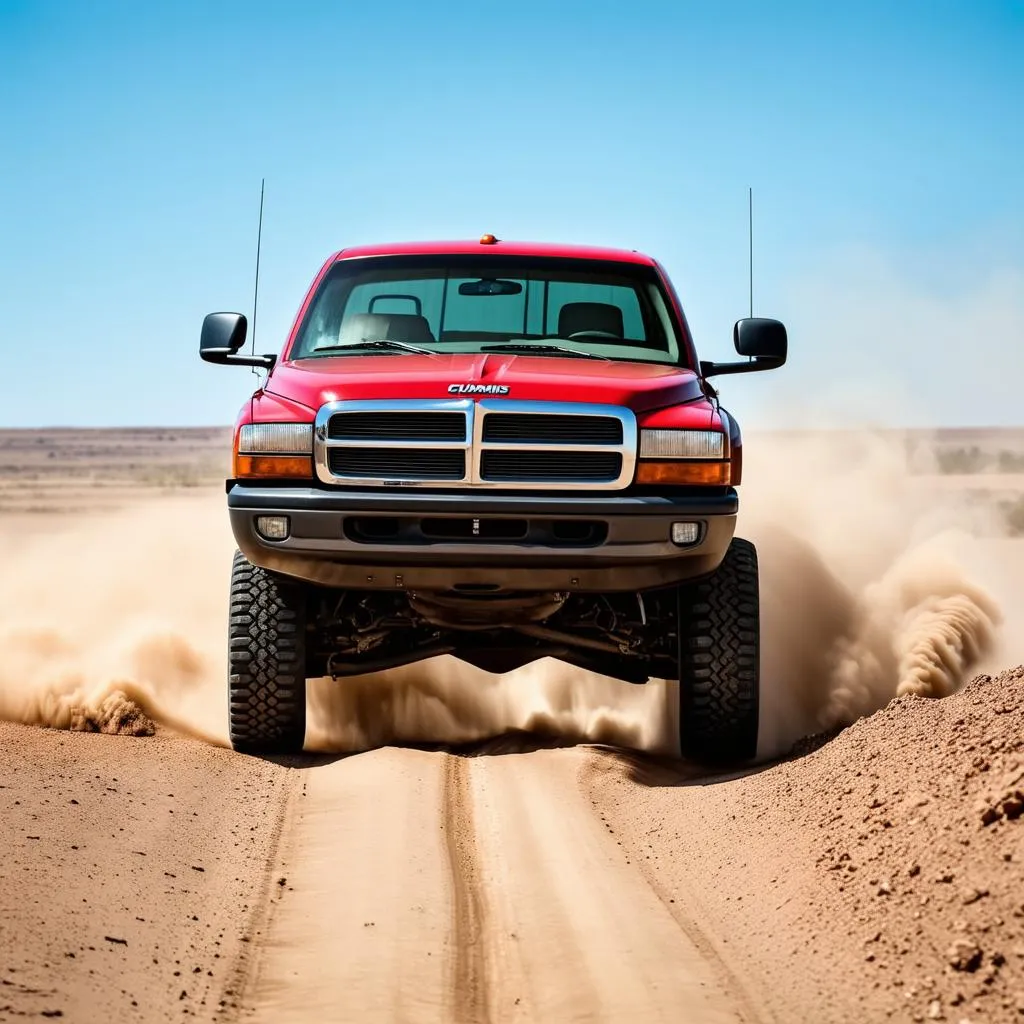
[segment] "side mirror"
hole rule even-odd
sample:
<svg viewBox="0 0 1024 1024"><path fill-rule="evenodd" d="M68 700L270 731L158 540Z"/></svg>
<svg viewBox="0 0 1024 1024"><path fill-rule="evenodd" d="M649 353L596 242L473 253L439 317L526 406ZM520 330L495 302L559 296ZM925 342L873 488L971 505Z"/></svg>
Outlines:
<svg viewBox="0 0 1024 1024"><path fill-rule="evenodd" d="M736 321L733 337L735 349L739 355L759 359L772 360L776 366L783 364L786 360L788 345L788 339L785 326L778 320L763 318L747 318Z"/></svg>
<svg viewBox="0 0 1024 1024"><path fill-rule="evenodd" d="M239 313L210 313L204 319L201 332L200 347L201 358L214 362L226 361L226 357L236 354L243 347L247 333L247 318Z"/></svg>
<svg viewBox="0 0 1024 1024"><path fill-rule="evenodd" d="M219 312L208 314L204 319L201 332L200 345L200 356L205 361L221 364L260 366L271 369L276 361L276 355L258 355L246 356L237 354L245 343L247 331L247 321L244 315L235 313Z"/></svg>
<svg viewBox="0 0 1024 1024"><path fill-rule="evenodd" d="M702 377L715 375L758 371L776 368L785 363L788 351L788 338L786 328L780 321L766 318L745 318L735 322L733 336L734 347L739 355L748 357L748 362L715 363L702 361L700 367Z"/></svg>

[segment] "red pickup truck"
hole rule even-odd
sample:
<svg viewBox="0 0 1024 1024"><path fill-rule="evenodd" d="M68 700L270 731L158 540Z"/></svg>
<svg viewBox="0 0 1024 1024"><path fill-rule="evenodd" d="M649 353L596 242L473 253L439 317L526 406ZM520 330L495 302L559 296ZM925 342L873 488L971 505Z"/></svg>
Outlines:
<svg viewBox="0 0 1024 1024"><path fill-rule="evenodd" d="M260 366L268 376L237 417L227 500L237 550L232 570L229 633L230 737L236 749L266 753L297 752L305 741L306 679L363 674L446 654L496 674L547 656L636 684L655 678L679 680L681 754L708 763L737 763L754 756L757 741L760 661L758 568L754 546L734 535L743 457L739 424L720 404L710 376L780 367L788 353L785 327L775 319L747 318L734 325L735 363L700 362L678 296L659 262L633 251L501 241L488 234L478 240L369 246L343 250L328 258L307 293L280 356L242 354L248 324L240 313L211 313L203 323L199 352L209 362Z"/></svg>

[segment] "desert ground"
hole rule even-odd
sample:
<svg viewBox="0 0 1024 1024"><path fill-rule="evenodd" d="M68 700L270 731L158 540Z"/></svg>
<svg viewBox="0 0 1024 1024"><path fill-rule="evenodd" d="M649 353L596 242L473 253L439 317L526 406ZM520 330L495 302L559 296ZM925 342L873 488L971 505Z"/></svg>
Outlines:
<svg viewBox="0 0 1024 1024"><path fill-rule="evenodd" d="M678 760L672 741L678 710L671 682L632 686L545 662L496 678L446 659L373 677L311 683L307 754L279 760L238 755L227 747L223 655L231 540L222 498L230 430L0 431L0 809L0 1020L135 1021L709 1022L1024 1021L1024 667L1022 519L1024 432L748 436L739 533L757 541L761 560L765 687L758 763L741 772L713 774Z"/></svg>

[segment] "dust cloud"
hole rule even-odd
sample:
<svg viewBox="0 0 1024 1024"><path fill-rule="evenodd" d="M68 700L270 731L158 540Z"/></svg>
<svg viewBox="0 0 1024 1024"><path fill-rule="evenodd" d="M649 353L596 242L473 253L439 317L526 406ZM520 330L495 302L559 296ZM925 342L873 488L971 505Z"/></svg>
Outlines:
<svg viewBox="0 0 1024 1024"><path fill-rule="evenodd" d="M515 732L579 742L586 741L640 749L669 749L664 715L669 689L661 680L640 687L590 673L547 658L502 676L493 676L447 656L380 674L351 678L338 682L319 680L310 684L309 703L311 716L307 736L307 748L322 750L358 750L393 742L420 743L464 743Z"/></svg>
<svg viewBox="0 0 1024 1024"><path fill-rule="evenodd" d="M22 537L18 522L0 525L0 651L0 717L27 724L105 733L149 734L157 722L215 743L226 743L226 699L222 683L227 584L222 572L224 551L231 552L231 538L223 522L222 505L214 500L172 500L139 506L106 516L42 514L44 525Z"/></svg>
<svg viewBox="0 0 1024 1024"><path fill-rule="evenodd" d="M0 718L39 726L115 733L146 734L157 724L226 746L226 629L230 564L234 547L221 494L142 504L115 514L76 521L52 514L52 526L25 539L0 520L0 648ZM513 730L635 747L658 745L661 722L649 712L652 694L664 687L631 687L551 662L530 666L507 677L494 677L447 657L371 676L310 682L307 747L320 750L362 750L390 742L469 742Z"/></svg>
<svg viewBox="0 0 1024 1024"><path fill-rule="evenodd" d="M757 542L761 567L763 661L762 721L758 747L763 758L783 753L800 737L846 725L904 694L942 698L958 690L973 674L1008 653L1000 642L1005 627L1021 620L1021 610L1014 607L1008 564L1021 559L1022 545L1001 536L1002 528L991 509L940 483L926 450L909 459L901 441L891 435L833 433L755 438L746 472L739 531Z"/></svg>
<svg viewBox="0 0 1024 1024"><path fill-rule="evenodd" d="M907 471L905 455L891 437L857 436L748 436L739 533L757 542L761 566L764 689L760 746L762 757L781 753L800 737L844 724L881 707L899 693L946 696L1007 652L1000 642L1017 618L1008 563L1023 547L999 537L990 516L946 489L938 497ZM160 724L222 745L226 740L225 637L231 540L221 494L154 502L82 521L53 516L53 527L24 539L0 520L0 645L0 718L50 727L144 734ZM371 676L310 682L308 748L320 750L360 750L392 742L463 743L516 731L665 752L677 750L675 685L659 680L637 687L546 660L497 678L447 657Z"/></svg>

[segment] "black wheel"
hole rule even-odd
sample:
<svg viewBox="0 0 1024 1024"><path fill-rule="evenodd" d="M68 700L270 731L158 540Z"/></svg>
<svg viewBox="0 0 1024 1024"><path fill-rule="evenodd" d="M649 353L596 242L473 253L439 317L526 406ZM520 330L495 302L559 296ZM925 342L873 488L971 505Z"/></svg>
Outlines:
<svg viewBox="0 0 1024 1024"><path fill-rule="evenodd" d="M751 542L735 537L716 573L708 579L679 587L680 750L684 757L705 763L722 765L746 761L756 754L759 707L760 646L758 567L756 549Z"/></svg>
<svg viewBox="0 0 1024 1024"><path fill-rule="evenodd" d="M232 570L229 621L229 735L234 749L251 753L284 754L300 752L304 744L306 712L305 641L305 596L301 585L290 583L250 563L240 552L235 552Z"/></svg>

